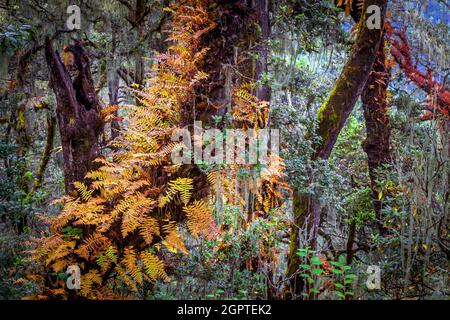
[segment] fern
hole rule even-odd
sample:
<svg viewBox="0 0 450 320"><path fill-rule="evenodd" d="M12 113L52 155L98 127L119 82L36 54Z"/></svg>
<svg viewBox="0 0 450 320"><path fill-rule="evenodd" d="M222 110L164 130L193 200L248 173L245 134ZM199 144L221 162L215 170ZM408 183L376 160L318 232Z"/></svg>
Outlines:
<svg viewBox="0 0 450 320"><path fill-rule="evenodd" d="M154 218L145 216L142 220L142 222L139 228L140 228L139 233L145 242L149 245L151 245L155 236L159 236L160 234L158 221Z"/></svg>
<svg viewBox="0 0 450 320"><path fill-rule="evenodd" d="M152 281L156 281L159 277L160 278L165 281L169 281L169 277L167 275L164 270L164 266L162 262L156 256L149 252L142 252L141 254L141 258L143 263L146 274L149 276Z"/></svg>
<svg viewBox="0 0 450 320"><path fill-rule="evenodd" d="M188 254L188 252L183 241L180 236L178 228L174 222L170 222L165 226L163 228L165 235L164 239L162 243L168 248L168 250L175 253L180 252L187 254Z"/></svg>
<svg viewBox="0 0 450 320"><path fill-rule="evenodd" d="M127 115L125 128L111 144L114 149L111 159L100 158L95 161L99 167L86 175L88 183L75 182L76 195L63 197L61 201L63 209L59 215L49 218L51 235L37 240L37 249L32 252L32 260L41 263L43 269L50 268L59 272L69 264L77 264L83 267L83 287L80 294L89 298L110 297L113 284L121 283L137 292L146 281L169 280L162 261L153 253L161 247L154 244L160 242L170 251L188 253L180 234L180 230L185 224L171 220L186 218L187 227L193 236L211 236L216 230L209 204L210 198L199 199L191 172L187 173L186 166L171 164L170 153L180 145L170 141L173 130L186 123L187 107L198 98L197 89L209 76L199 68L203 65L208 48L202 47L202 36L217 25L208 16L209 2L205 0L186 0L182 5L172 4L173 16L169 38L172 42L167 52L157 57L158 61L152 68L151 72L154 76L148 80L148 86L132 90L141 103L137 106L121 106ZM234 90L233 103L233 118L245 128L263 128L268 122L268 105L250 94L252 84L244 84ZM224 170L213 169L207 177L211 185L222 184L219 188L224 194L217 193L215 200L243 206L245 189L237 187L239 167L231 167ZM278 201L277 187L283 178L274 169L261 178L262 191L251 190L261 207L268 210ZM83 232L77 236L65 234L63 230L67 226L79 228ZM104 112L106 118L116 107L111 107ZM43 292L53 292L44 287Z"/></svg>
<svg viewBox="0 0 450 320"><path fill-rule="evenodd" d="M91 270L86 274L81 276L81 287L80 294L85 297L90 298L95 298L96 294L95 289L96 285L101 285L102 281L100 273L96 270Z"/></svg>
<svg viewBox="0 0 450 320"><path fill-rule="evenodd" d="M187 225L190 231L193 235L197 237L201 234L205 235L209 235L212 233L214 224L211 211L209 206L206 202L202 201L195 201L194 203L188 206L183 209L186 214L187 220Z"/></svg>
<svg viewBox="0 0 450 320"><path fill-rule="evenodd" d="M192 195L193 184L193 180L190 178L178 178L173 180L168 183L168 189L163 197L161 197L159 203L159 207L163 207L174 199L174 196L178 193L180 194L180 198L183 204L188 204Z"/></svg>
<svg viewBox="0 0 450 320"><path fill-rule="evenodd" d="M107 246L111 242L105 236L99 233L94 233L83 241L83 242L75 252L81 257L82 257L87 260L90 260L90 258L95 258L97 253L102 249Z"/></svg>
<svg viewBox="0 0 450 320"><path fill-rule="evenodd" d="M142 271L140 267L138 266L137 257L135 250L131 247L126 247L124 253L124 257L122 260L122 264L125 265L127 272L135 282L140 284L143 282Z"/></svg>
<svg viewBox="0 0 450 320"><path fill-rule="evenodd" d="M81 195L81 199L84 201L89 201L91 198L94 190L89 190L87 186L84 183L80 182L74 182L73 184L75 188Z"/></svg>

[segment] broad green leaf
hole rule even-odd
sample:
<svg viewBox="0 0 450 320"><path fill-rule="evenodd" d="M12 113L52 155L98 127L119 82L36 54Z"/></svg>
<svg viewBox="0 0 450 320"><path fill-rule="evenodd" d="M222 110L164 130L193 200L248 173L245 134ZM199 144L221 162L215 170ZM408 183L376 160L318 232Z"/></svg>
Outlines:
<svg viewBox="0 0 450 320"><path fill-rule="evenodd" d="M346 284L352 284L353 282L353 280L352 279L348 280L347 280L348 279L344 280L344 284L348 285Z"/></svg>
<svg viewBox="0 0 450 320"><path fill-rule="evenodd" d="M334 261L330 261L329 263L334 266L339 267L342 265L338 262Z"/></svg>
<svg viewBox="0 0 450 320"><path fill-rule="evenodd" d="M310 276L306 273L303 273L299 275L303 277L305 278L308 278Z"/></svg>
<svg viewBox="0 0 450 320"><path fill-rule="evenodd" d="M319 275L323 273L323 270L318 268L314 268L316 269L312 269L311 271L313 275Z"/></svg>
<svg viewBox="0 0 450 320"><path fill-rule="evenodd" d="M303 257L307 257L308 255L306 252L302 251L299 250L297 253L298 256Z"/></svg>
<svg viewBox="0 0 450 320"><path fill-rule="evenodd" d="M300 267L305 270L310 270L311 268L311 266L307 264L301 264Z"/></svg>
<svg viewBox="0 0 450 320"><path fill-rule="evenodd" d="M322 265L323 263L323 261L318 257L312 257L311 259L311 263L315 265Z"/></svg>
<svg viewBox="0 0 450 320"><path fill-rule="evenodd" d="M338 274L343 274L343 271L339 269L335 268L332 269L333 273Z"/></svg>

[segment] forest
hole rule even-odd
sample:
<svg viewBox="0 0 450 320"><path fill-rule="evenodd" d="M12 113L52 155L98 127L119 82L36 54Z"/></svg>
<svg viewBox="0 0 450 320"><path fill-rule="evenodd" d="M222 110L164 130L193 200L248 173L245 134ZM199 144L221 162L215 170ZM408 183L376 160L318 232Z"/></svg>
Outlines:
<svg viewBox="0 0 450 320"><path fill-rule="evenodd" d="M0 0L0 300L445 300L450 299L450 9L449 0Z"/></svg>

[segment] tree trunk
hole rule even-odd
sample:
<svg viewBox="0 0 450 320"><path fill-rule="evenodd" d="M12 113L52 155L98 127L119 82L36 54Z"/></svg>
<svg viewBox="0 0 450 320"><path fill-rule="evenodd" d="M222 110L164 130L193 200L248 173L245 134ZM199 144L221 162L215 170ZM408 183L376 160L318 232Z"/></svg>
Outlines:
<svg viewBox="0 0 450 320"><path fill-rule="evenodd" d="M316 134L321 140L313 146L314 148L313 160L320 159L328 159L340 132L363 90L369 77L382 39L383 29L370 29L367 25L368 15L366 14L368 6L375 5L381 9L381 23L383 27L387 4L387 0L366 0L359 25L359 34L350 57L327 100L319 110ZM309 222L308 231L313 237L309 242L315 244L317 238L320 207L317 199L294 191L294 225L292 229L290 252L287 271L287 275L290 279L291 293L294 298L300 294L303 286L303 280L296 274L300 260L297 254L299 247L299 228L304 228L305 220Z"/></svg>
<svg viewBox="0 0 450 320"><path fill-rule="evenodd" d="M363 146L368 158L368 166L375 212L379 231L382 235L386 235L386 230L383 226L381 214L382 203L378 196L379 192L377 186L377 181L379 178L377 173L380 168L391 162L390 137L390 131L387 99L387 91L389 76L386 64L386 57L384 45L384 39L378 52L375 64L365 88L362 97L367 134Z"/></svg>
<svg viewBox="0 0 450 320"><path fill-rule="evenodd" d="M109 101L109 105L119 105L119 93L120 77L118 73L118 66L116 62L117 36L117 32L114 25L111 26L112 40L112 45L111 54L108 71L108 87ZM115 139L119 134L120 127L118 119L118 111L114 111L114 118L111 123L111 138Z"/></svg>
<svg viewBox="0 0 450 320"><path fill-rule="evenodd" d="M55 134L56 118L50 112L47 116L47 134L46 143L43 154L40 160L39 166L36 174L36 178L34 182L33 192L37 190L41 187L44 174L51 156L51 151L53 147L53 143Z"/></svg>
<svg viewBox="0 0 450 320"><path fill-rule="evenodd" d="M256 0L256 9L258 16L261 32L258 43L258 58L256 62L256 72L257 80L260 82L257 88L256 93L257 98L264 101L270 101L271 95L271 90L270 86L264 83L264 79L268 72L268 55L269 51L268 44L270 33L269 6L269 0Z"/></svg>
<svg viewBox="0 0 450 320"><path fill-rule="evenodd" d="M92 161L99 156L99 147L98 138L104 126L99 113L101 108L96 94L91 75L89 58L79 42L65 48L65 54L73 56L73 64L69 67L76 71L77 75L72 80L58 53L53 48L52 40L46 38L46 58L50 73L51 84L56 96L57 106L56 110L63 151L64 171L66 192L70 194L73 190L73 181L83 181L87 172L92 168Z"/></svg>

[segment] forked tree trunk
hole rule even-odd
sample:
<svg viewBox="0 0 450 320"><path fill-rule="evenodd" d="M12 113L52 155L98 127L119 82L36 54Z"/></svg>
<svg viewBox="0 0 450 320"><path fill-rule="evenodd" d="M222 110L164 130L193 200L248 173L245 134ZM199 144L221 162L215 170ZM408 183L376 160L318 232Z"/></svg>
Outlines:
<svg viewBox="0 0 450 320"><path fill-rule="evenodd" d="M56 112L63 151L63 164L66 192L70 194L73 190L73 182L84 180L86 174L92 167L93 160L99 156L99 147L98 138L103 128L103 123L99 113L101 108L96 94L91 75L89 58L80 43L65 48L65 53L73 55L73 67L77 74L73 81L59 55L53 48L52 40L46 38L46 58L50 73L51 84L56 96L57 105Z"/></svg>
<svg viewBox="0 0 450 320"><path fill-rule="evenodd" d="M339 134L355 105L365 86L374 63L382 39L383 29L369 29L367 22L368 18L367 10L368 6L377 5L381 10L381 23L383 27L387 4L387 0L365 0L359 27L359 33L350 57L327 100L319 110L316 134L321 140L313 146L314 150L313 160L320 159L328 159L335 144ZM294 216L294 225L292 229L290 250L288 262L287 275L290 280L290 294L295 298L300 294L303 288L303 281L297 271L301 260L297 254L300 240L299 234L300 228L306 227L311 237L310 246L315 247L320 219L320 205L314 197L294 191L294 202L293 206Z"/></svg>

